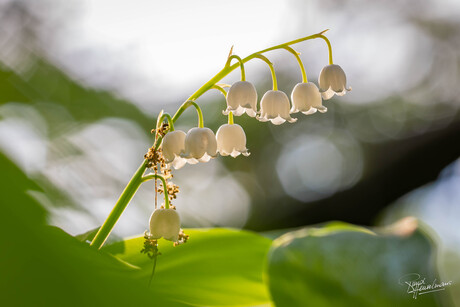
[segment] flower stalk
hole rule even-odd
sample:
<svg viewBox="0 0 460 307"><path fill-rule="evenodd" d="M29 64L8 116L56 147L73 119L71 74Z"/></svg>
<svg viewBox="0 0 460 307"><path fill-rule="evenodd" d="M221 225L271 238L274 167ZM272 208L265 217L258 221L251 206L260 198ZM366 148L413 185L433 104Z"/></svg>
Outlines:
<svg viewBox="0 0 460 307"><path fill-rule="evenodd" d="M174 116L173 116L172 120L173 124L179 117L188 107L193 106L194 106L197 112L198 116L198 126L199 128L203 128L204 127L204 123L203 114L201 109L197 103L194 100L190 99L185 102L182 105L178 110ZM161 139L160 142L161 144ZM159 143L158 146L160 145Z"/></svg>
<svg viewBox="0 0 460 307"><path fill-rule="evenodd" d="M293 54L298 62L299 66L301 70L302 77L302 81L303 83L307 83L308 81L306 73L305 68L301 59L298 52L296 51L292 48L288 46L286 46L283 48L292 54Z"/></svg>
<svg viewBox="0 0 460 307"><path fill-rule="evenodd" d="M217 85L212 86L212 89L215 89L221 92L224 96L225 98L227 95L227 93L222 86L215 84Z"/></svg>
<svg viewBox="0 0 460 307"><path fill-rule="evenodd" d="M158 123L160 123L161 124L164 120L166 118L168 122L169 126L169 131L174 131L174 123L171 116L167 113L163 113L159 118L157 125L157 129L158 127Z"/></svg>
<svg viewBox="0 0 460 307"><path fill-rule="evenodd" d="M267 57L266 57L261 54L256 54L255 57L256 58L263 60L269 67L271 72L273 84L273 90L276 91L278 90L277 80L276 75L273 64L269 61Z"/></svg>
<svg viewBox="0 0 460 307"><path fill-rule="evenodd" d="M170 205L168 190L166 181L164 177L160 175L154 174L149 174L142 177L141 178L141 183L148 181L153 179L162 181L165 201L165 209L169 209Z"/></svg>
<svg viewBox="0 0 460 307"><path fill-rule="evenodd" d="M228 124L233 125L234 123L233 113L231 112L229 112L228 117Z"/></svg>
<svg viewBox="0 0 460 307"><path fill-rule="evenodd" d="M237 55L230 55L227 61L226 66L229 66L231 62L232 59L237 59L240 65L241 73L241 81L245 81L246 80L245 76L245 72L244 63L241 58Z"/></svg>
<svg viewBox="0 0 460 307"><path fill-rule="evenodd" d="M318 37L323 39L327 43L329 55L329 64L332 65L333 63L332 51L332 47L330 42L328 38L321 34L321 35L318 36ZM323 33L328 30L326 30L321 33Z"/></svg>

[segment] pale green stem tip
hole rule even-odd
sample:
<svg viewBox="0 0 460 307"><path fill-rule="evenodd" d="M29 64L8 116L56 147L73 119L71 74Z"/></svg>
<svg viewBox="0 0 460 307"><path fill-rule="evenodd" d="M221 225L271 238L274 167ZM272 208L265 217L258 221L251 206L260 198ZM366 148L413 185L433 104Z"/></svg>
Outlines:
<svg viewBox="0 0 460 307"><path fill-rule="evenodd" d="M258 53L253 56L256 58L258 58L264 61L269 67L271 72L273 84L273 90L276 91L278 90L277 80L275 71L273 65L269 60L269 59L261 54L258 54Z"/></svg>

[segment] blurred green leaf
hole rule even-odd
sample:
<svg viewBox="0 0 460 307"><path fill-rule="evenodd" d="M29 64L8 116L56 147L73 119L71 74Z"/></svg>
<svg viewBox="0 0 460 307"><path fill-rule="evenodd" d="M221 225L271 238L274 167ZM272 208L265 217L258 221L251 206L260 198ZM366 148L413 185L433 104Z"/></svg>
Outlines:
<svg viewBox="0 0 460 307"><path fill-rule="evenodd" d="M152 283L150 291L154 297L172 297L181 302L199 306L246 306L271 305L267 289L262 280L262 275L264 260L272 241L255 233L226 229L192 229L185 232L191 236L189 242L174 248L170 241L159 240L159 249L162 255L158 256L156 271ZM113 244L102 249L109 252L121 259L140 268L138 279L147 285L152 269L153 263L146 255L140 253L144 239L140 237Z"/></svg>
<svg viewBox="0 0 460 307"><path fill-rule="evenodd" d="M320 228L308 228L288 233L275 240L268 256L267 281L274 303L278 306L437 306L438 293L430 293L426 295L419 295L416 300L407 291L407 286L399 279L410 273L418 273L430 283L436 278L433 267L433 243L418 229L406 236L374 234L367 229L343 223L332 223Z"/></svg>
<svg viewBox="0 0 460 307"><path fill-rule="evenodd" d="M13 101L28 104L36 108L50 126L52 132L59 133L62 122L68 123L70 119L78 123L87 123L110 117L117 117L132 120L143 127L148 132L154 124L152 117L146 115L135 105L125 100L117 98L112 94L105 91L86 88L75 81L59 69L47 61L36 59L25 75L21 75L9 69L0 61L0 69L0 105Z"/></svg>
<svg viewBox="0 0 460 307"><path fill-rule="evenodd" d="M111 255L94 249L59 229L45 225L46 212L34 198L30 196L29 190L37 190L36 185L17 167L0 152L0 168L2 172L0 183L0 203L2 211L0 215L0 294L2 306L94 306L98 305L129 306L156 303L160 306L184 306L170 298L154 297L148 292L145 283L136 279L139 269L116 258Z"/></svg>
<svg viewBox="0 0 460 307"><path fill-rule="evenodd" d="M97 233L99 231L100 227L96 227L98 228L92 229L86 232L75 236L75 238L82 242L91 242Z"/></svg>

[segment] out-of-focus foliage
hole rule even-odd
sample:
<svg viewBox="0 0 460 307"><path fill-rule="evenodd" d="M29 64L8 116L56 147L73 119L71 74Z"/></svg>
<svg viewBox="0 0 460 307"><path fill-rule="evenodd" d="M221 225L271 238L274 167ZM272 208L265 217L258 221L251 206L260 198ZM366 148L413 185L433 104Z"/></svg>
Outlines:
<svg viewBox="0 0 460 307"><path fill-rule="evenodd" d="M257 306L269 303L269 294L262 280L262 271L264 267L264 260L272 241L255 233L217 228L218 229L189 229L184 231L190 235L190 241L183 245L174 248L169 241L160 240L159 249L162 255L158 256L156 270L151 287L152 297L158 297L169 298L196 306ZM103 250L141 269L137 278L147 284L152 270L152 261L145 255L139 253L139 247L143 245L144 238L140 237L109 245Z"/></svg>
<svg viewBox="0 0 460 307"><path fill-rule="evenodd" d="M0 64L0 104L11 102L18 102L33 106L44 118L49 126L51 133L51 137L57 134L64 127L68 128L72 125L92 122L109 117L119 117L134 120L147 129L151 126L153 116L149 117L132 104L126 101L118 99L106 92L97 91L84 88L55 67L40 59L35 59L33 70L22 76Z"/></svg>
<svg viewBox="0 0 460 307"><path fill-rule="evenodd" d="M401 229L407 233L396 235L381 235L372 233L368 230L350 225L337 224L333 223L322 228L309 228L287 233L274 241L268 257L268 284L275 304L281 306L387 306L437 306L441 304L441 295L419 295L414 297L405 281L404 276L415 272L426 278L427 285L437 278L434 268L434 248L431 241L420 230L410 229Z"/></svg>
<svg viewBox="0 0 460 307"><path fill-rule="evenodd" d="M327 306L333 301L339 306L347 306L359 303L364 306L409 306L416 303L425 306L437 306L434 296L419 297L416 301L406 293L406 288L398 284L398 278L413 270L430 278L435 276L430 260L433 256L430 240L421 232L411 229L394 234L375 235L369 230L351 225L332 223L319 228L308 228L287 233L274 241L250 232L220 229L185 230L191 235L190 242L173 248L171 242L161 240L156 272L151 287L146 286L154 263L147 256L140 253L143 237L130 239L109 245L100 251L54 227L47 226L44 222L45 213L35 201L27 195L27 191L36 187L19 169L2 156L1 165L10 180L0 185L0 199L4 210L0 218L0 242L2 246L0 269L0 290L2 301L8 306L116 306L139 305L174 306L270 306L272 297L276 306Z"/></svg>

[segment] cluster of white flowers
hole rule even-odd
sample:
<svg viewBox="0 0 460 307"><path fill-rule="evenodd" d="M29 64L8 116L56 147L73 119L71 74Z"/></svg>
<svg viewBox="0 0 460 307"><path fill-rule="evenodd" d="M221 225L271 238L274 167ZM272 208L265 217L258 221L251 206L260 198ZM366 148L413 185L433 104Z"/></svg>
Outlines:
<svg viewBox="0 0 460 307"><path fill-rule="evenodd" d="M201 109L194 101L190 101L197 109L199 120L199 127L195 127L186 132L172 130L164 135L162 142L162 149L164 160L168 167L172 166L177 169L183 167L186 163L193 164L200 162L207 162L218 155L236 157L240 155L249 156L246 146L246 136L242 127L234 123L233 116L240 116L246 113L249 117L254 117L261 122L270 122L275 125L279 125L285 122L293 123L298 120L290 115L299 112L308 115L318 112L324 113L328 110L323 104L323 99L328 100L335 95L342 96L351 89L346 87L346 75L340 66L332 63L332 55L330 50L330 65L324 66L319 75L319 88L313 83L307 81L305 70L298 53L290 47L284 47L298 59L302 72L302 82L295 85L292 91L290 100L287 94L277 88L276 75L272 64L264 55L258 54L254 55L268 64L272 73L273 89L266 92L260 100L260 109L257 108L258 99L257 90L253 84L245 80L244 61L239 57L230 53L227 63L227 67L232 59L238 59L241 67L241 81L235 82L226 93L223 87L216 85L212 87L220 90L226 97L227 107L221 112L229 117L228 124L221 125L216 134L211 129L204 127ZM179 216L175 210L167 208L155 210L150 219L150 237L154 239L162 237L168 240L179 242L185 240L181 237ZM327 41L330 48L329 40L323 37ZM173 119L169 122L172 126Z"/></svg>
<svg viewBox="0 0 460 307"><path fill-rule="evenodd" d="M186 133L179 130L170 132L165 135L162 145L163 153L167 164L171 164L174 168L179 169L187 163L191 164L195 164L199 162L208 162L211 158L215 158L218 153L223 156L229 156L236 157L241 154L248 156L249 153L246 147L246 136L242 127L237 124L224 124L218 130L216 136L211 129L205 127L203 128L196 127L191 129Z"/></svg>
<svg viewBox="0 0 460 307"><path fill-rule="evenodd" d="M323 34L328 30L289 42L271 47L252 54L243 59L233 53L232 46L225 67L186 100L173 116L162 111L159 113L156 128L151 131L155 133L155 142L144 156L145 160L128 184L116 205L117 210L113 210L96 235L91 244L100 248L107 238L111 230L140 184L151 179L155 179L155 193L163 193L165 202L161 208L157 208L157 194L155 194L155 209L150 219L150 233L146 232L143 252L154 258L159 254L157 240L161 238L172 241L175 245L187 242L188 236L180 229L180 218L171 202L179 191L179 187L171 182L171 167L178 169L187 164L196 164L200 162L207 162L219 155L236 157L240 155L248 156L249 152L246 146L246 136L242 127L234 122L234 116L240 116L245 113L261 122L270 122L276 126L286 122L293 123L298 120L290 115L299 112L309 115L318 112L324 113L328 110L321 102L331 98L335 95L342 96L351 89L346 87L346 76L341 67L333 63L331 43ZM262 53L283 48L294 55L299 64L302 75L302 82L295 85L291 94L291 99L282 91L278 90L276 75L273 64ZM329 54L329 64L322 69L319 76L319 89L314 83L308 82L304 66L298 52L289 46L307 40L321 38L327 43ZM210 89L218 89L226 98L227 107L221 112L228 117L228 123L219 127L216 134L210 129L204 126L203 113L195 100ZM259 110L257 91L253 84L245 80L245 63L256 58L262 60L270 67L274 87L262 96ZM174 129L174 123L189 106L195 106L198 116L198 127L191 128L187 133ZM238 60L241 71L241 80L230 86L217 83L238 66L230 64L234 59ZM144 174L149 167L154 173ZM162 186L157 189L157 180L161 181ZM224 87L229 87L227 92Z"/></svg>
<svg viewBox="0 0 460 307"><path fill-rule="evenodd" d="M251 117L255 117L262 122L269 121L275 125L279 125L287 121L291 123L296 122L298 118L292 118L290 114L301 112L307 115L317 112L325 113L328 109L322 105L322 99L328 100L335 94L341 96L351 89L346 87L346 75L339 65L331 64L322 69L319 76L319 89L313 82L298 83L294 88L291 94L292 108L288 97L284 92L277 90L269 90L263 96L260 102L260 111L257 110L257 91L253 84L247 81L239 81L233 84L228 91L226 99L227 107L222 114L232 116L240 116L245 113ZM183 167L186 163L193 164L200 162L207 162L218 155L236 157L242 154L246 156L250 155L246 146L246 134L240 125L232 123L222 125L215 136L211 129L205 127L201 128L197 127L191 129L186 133L180 130L167 133L164 138L162 144L163 153L167 163L177 169Z"/></svg>
<svg viewBox="0 0 460 307"><path fill-rule="evenodd" d="M322 99L327 100L331 98L334 94L341 96L352 89L346 87L346 76L343 70L339 65L331 64L322 69L319 76L319 89L313 82L305 82L296 84L291 94L292 108L290 104L288 97L284 92L277 90L271 90L265 93L260 102L260 111L258 112L256 108L257 104L257 94L254 87L251 83L244 81L245 86L241 86L242 81L233 84L229 91L229 97L232 92L232 100L227 99L228 107L225 112L233 111L236 116L241 115L245 110L248 115L255 117L257 113L257 119L263 122L270 121L277 126L287 121L291 123L296 122L297 118L292 118L290 114L301 112L307 115L312 114L318 111L324 113L328 109L322 105Z"/></svg>

